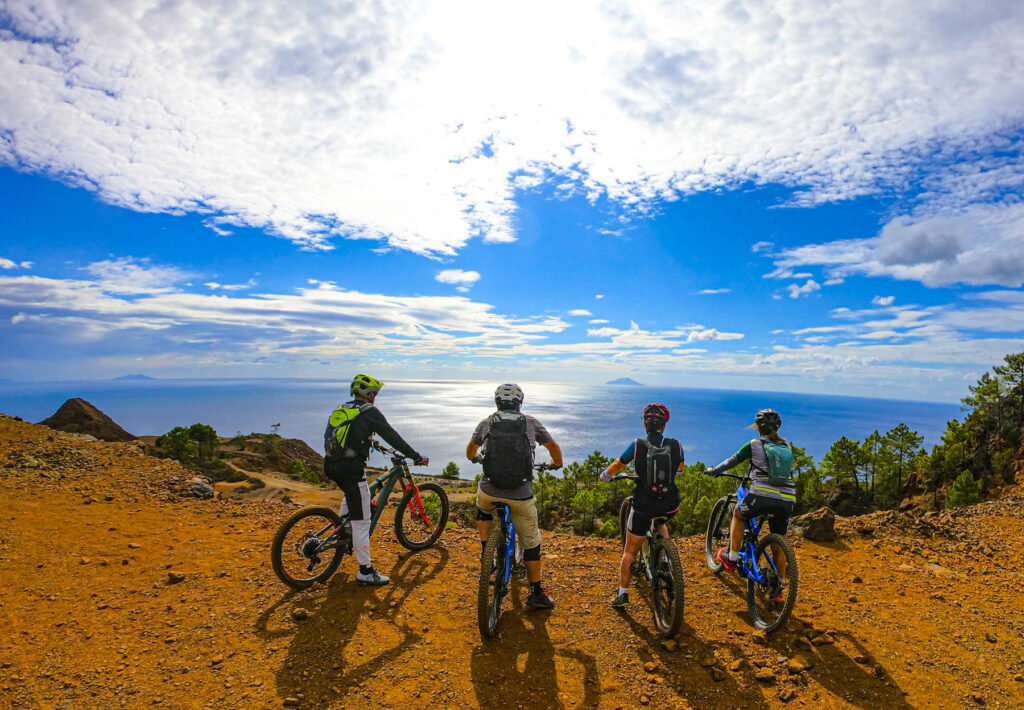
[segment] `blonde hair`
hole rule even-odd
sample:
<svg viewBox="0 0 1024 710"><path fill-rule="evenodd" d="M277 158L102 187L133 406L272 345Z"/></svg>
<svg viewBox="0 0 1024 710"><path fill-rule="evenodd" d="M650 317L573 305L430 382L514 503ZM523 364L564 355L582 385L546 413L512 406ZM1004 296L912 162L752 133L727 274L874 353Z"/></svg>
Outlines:
<svg viewBox="0 0 1024 710"><path fill-rule="evenodd" d="M786 439L780 436L776 428L766 432L762 431L759 426L758 430L759 436L769 439L772 443L779 444L787 443Z"/></svg>

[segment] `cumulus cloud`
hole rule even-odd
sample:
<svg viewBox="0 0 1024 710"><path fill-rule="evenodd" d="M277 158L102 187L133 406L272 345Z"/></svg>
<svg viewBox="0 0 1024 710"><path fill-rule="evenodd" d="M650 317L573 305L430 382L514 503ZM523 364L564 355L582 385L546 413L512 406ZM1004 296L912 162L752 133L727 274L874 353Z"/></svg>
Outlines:
<svg viewBox="0 0 1024 710"><path fill-rule="evenodd" d="M820 290L821 286L813 279L809 279L802 285L794 284L790 284L787 288L790 298L796 299L814 292Z"/></svg>
<svg viewBox="0 0 1024 710"><path fill-rule="evenodd" d="M589 316L593 315L589 310L583 309L573 309L568 312L568 315L573 316Z"/></svg>
<svg viewBox="0 0 1024 710"><path fill-rule="evenodd" d="M704 289L698 292L700 296L701 295L712 295L729 293L732 290L729 288L718 288L716 289Z"/></svg>
<svg viewBox="0 0 1024 710"><path fill-rule="evenodd" d="M946 216L981 197L997 197L1020 171L1007 163L967 178L954 168L924 179L937 154L977 155L1006 142L1001 131L1017 125L1024 105L1024 10L1018 2L988 3L984 9L951 0L892 8L882 14L867 0L804 5L604 2L490 4L423 0L385 8L335 1L292 3L127 0L115 3L9 1L0 40L0 162L88 187L108 202L147 211L204 213L218 234L234 226L259 226L310 249L326 249L337 238L366 238L424 254L452 255L473 237L499 242L515 239L515 193L551 180L592 200L608 199L629 214L644 214L663 198L748 183L799 186L798 204L844 199L908 184ZM896 226L892 236L927 246L936 266L926 277L935 281L989 278L1000 269L985 258L950 260L970 247L959 228L917 234L911 225ZM876 261L890 271L907 272L906 253L897 247L877 249ZM522 52L523 36L534 38L529 52ZM992 283L1007 283L1017 277L1012 271Z"/></svg>
<svg viewBox="0 0 1024 710"><path fill-rule="evenodd" d="M131 257L121 257L116 259L93 262L82 269L95 277L100 288L108 293L117 294L147 294L166 293L176 290L177 285L190 277L189 273L175 267L154 265L147 259L138 259Z"/></svg>
<svg viewBox="0 0 1024 710"><path fill-rule="evenodd" d="M775 269L767 275L776 278L788 278L797 266L823 266L831 279L860 275L917 281L932 287L946 286L958 283L1018 287L1024 285L1024 203L973 204L955 215L940 215L921 218L899 217L889 221L875 237L864 239L848 239L809 245L783 250L775 261Z"/></svg>
<svg viewBox="0 0 1024 710"><path fill-rule="evenodd" d="M456 285L458 290L462 292L468 291L468 288L477 282L480 278L480 274L475 271L467 271L455 269L441 270L434 278L441 283Z"/></svg>
<svg viewBox="0 0 1024 710"><path fill-rule="evenodd" d="M604 298L604 294L596 294L595 297L595 299L602 299Z"/></svg>
<svg viewBox="0 0 1024 710"><path fill-rule="evenodd" d="M10 270L17 269L28 269L32 267L32 262L28 261L15 262L15 261L2 257L0 257L0 269Z"/></svg>
<svg viewBox="0 0 1024 710"><path fill-rule="evenodd" d="M896 296L882 296L876 295L871 302L873 305L882 306L891 306L894 302Z"/></svg>
<svg viewBox="0 0 1024 710"><path fill-rule="evenodd" d="M605 319L592 319L588 321L588 324L606 324L610 322L609 320Z"/></svg>

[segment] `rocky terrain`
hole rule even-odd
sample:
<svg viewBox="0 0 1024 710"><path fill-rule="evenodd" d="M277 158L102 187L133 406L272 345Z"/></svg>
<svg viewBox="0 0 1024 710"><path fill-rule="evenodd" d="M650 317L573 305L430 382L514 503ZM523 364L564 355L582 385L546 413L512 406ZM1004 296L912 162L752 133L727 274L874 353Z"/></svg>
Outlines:
<svg viewBox="0 0 1024 710"><path fill-rule="evenodd" d="M57 430L88 435L98 440L107 441L129 441L135 438L107 415L89 402L80 398L72 398L65 401L59 409L50 417L40 422L41 425Z"/></svg>
<svg viewBox="0 0 1024 710"><path fill-rule="evenodd" d="M270 570L268 547L273 531L293 507L277 502L193 498L192 473L172 461L146 456L140 443L100 443L0 415L0 708L355 708L378 707L651 708L1020 708L1024 702L1023 498L1019 493L946 514L886 513L836 520L836 540L816 543L794 534L801 574L800 600L789 626L769 638L751 629L739 580L706 571L701 538L678 539L688 585L683 632L667 643L656 635L642 585L624 614L609 608L619 553L612 541L557 535L545 536L546 583L559 608L548 614L524 610L525 589L517 584L500 623L501 639L483 644L475 620L477 546L474 530L452 526L433 550L411 554L399 546L386 523L374 535L375 562L394 581L388 588L368 589L354 585L355 562L347 558L329 584L299 593L287 592Z"/></svg>

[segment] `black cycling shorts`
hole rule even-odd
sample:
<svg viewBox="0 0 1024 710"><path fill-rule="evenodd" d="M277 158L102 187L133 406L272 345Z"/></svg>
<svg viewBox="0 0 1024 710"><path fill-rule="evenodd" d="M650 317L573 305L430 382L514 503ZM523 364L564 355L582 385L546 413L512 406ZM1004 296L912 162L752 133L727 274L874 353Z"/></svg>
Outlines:
<svg viewBox="0 0 1024 710"><path fill-rule="evenodd" d="M637 510L636 507L631 505L629 513L627 517L627 529L631 534L642 537L645 536L655 518L662 518L667 519L673 516L678 510L678 508L666 513L661 513L655 514Z"/></svg>
<svg viewBox="0 0 1024 710"><path fill-rule="evenodd" d="M788 501L749 493L738 506L737 511L745 518L756 518L770 513L774 516L768 520L769 529L771 533L782 535L787 534L789 521L793 507L793 503Z"/></svg>

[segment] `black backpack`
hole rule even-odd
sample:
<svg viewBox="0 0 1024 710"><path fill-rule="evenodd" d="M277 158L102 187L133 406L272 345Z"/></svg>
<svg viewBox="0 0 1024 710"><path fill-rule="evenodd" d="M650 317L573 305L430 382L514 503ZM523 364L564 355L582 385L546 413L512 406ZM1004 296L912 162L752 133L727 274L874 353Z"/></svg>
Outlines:
<svg viewBox="0 0 1024 710"><path fill-rule="evenodd" d="M484 476L498 489L507 490L513 489L532 478L533 462L532 452L527 433L527 423L525 415L511 411L498 411L490 417L483 461Z"/></svg>
<svg viewBox="0 0 1024 710"><path fill-rule="evenodd" d="M653 445L648 438L637 439L635 451L639 455L640 443L644 443L646 450L646 465L640 483L644 491L644 497L652 501L666 501L676 497L675 473L673 469L670 445L677 442L667 438L663 439L660 446Z"/></svg>

